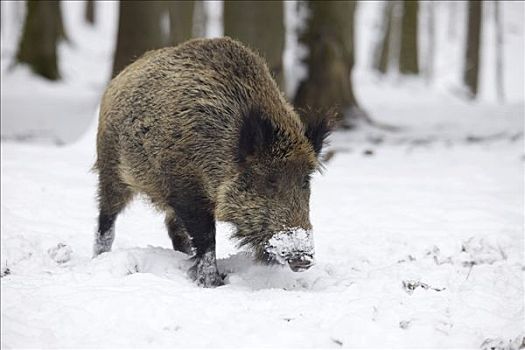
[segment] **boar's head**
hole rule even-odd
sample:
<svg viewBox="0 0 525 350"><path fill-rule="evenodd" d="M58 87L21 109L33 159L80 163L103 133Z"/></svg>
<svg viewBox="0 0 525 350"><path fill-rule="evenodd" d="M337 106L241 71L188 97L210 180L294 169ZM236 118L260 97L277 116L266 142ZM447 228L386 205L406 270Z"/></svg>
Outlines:
<svg viewBox="0 0 525 350"><path fill-rule="evenodd" d="M235 175L225 181L220 192L217 210L219 219L233 223L238 228L234 236L239 239L240 245L247 245L253 248L258 259L263 262L288 264L293 271L304 271L314 264L314 249L311 225L309 215L310 181L312 175L320 166L319 157L324 141L330 130L330 121L328 117L320 117L305 125L300 122L277 125L261 111L252 111L244 117L240 130L235 158L236 166L238 170Z"/></svg>

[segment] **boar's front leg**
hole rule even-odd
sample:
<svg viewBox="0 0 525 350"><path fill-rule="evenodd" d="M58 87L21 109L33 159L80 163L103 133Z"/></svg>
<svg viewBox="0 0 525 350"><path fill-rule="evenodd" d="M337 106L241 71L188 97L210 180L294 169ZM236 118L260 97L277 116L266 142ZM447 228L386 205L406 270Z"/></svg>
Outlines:
<svg viewBox="0 0 525 350"><path fill-rule="evenodd" d="M172 205L178 217L182 220L187 232L191 239L193 248L195 249L195 262L188 272L190 277L199 285L205 287L216 287L224 284L223 280L219 273L217 268L215 246L215 221L213 213L213 204L201 193L203 192L194 188L190 191L185 191L173 198Z"/></svg>
<svg viewBox="0 0 525 350"><path fill-rule="evenodd" d="M193 250L191 244L190 238L187 233L183 223L179 216L178 218L174 211L170 211L166 216L165 222L168 232L170 239L171 239L174 250L179 251L186 254L192 254Z"/></svg>

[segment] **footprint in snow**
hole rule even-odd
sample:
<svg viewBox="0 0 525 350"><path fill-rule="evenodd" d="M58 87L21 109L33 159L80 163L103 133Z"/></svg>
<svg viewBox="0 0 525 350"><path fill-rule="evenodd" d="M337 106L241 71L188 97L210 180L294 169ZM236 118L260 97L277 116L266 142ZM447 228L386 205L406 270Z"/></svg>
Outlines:
<svg viewBox="0 0 525 350"><path fill-rule="evenodd" d="M67 245L62 243L58 243L57 245L49 249L48 248L48 253L49 257L57 263L60 264L66 263L66 262L70 261L73 251L71 247Z"/></svg>

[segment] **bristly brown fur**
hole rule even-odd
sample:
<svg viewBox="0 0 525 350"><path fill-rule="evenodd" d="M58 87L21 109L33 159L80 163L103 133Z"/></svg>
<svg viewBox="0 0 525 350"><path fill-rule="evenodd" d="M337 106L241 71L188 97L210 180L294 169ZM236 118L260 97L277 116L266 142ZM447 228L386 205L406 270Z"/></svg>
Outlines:
<svg viewBox="0 0 525 350"><path fill-rule="evenodd" d="M102 99L97 138L97 159L95 167L99 174L99 202L101 215L117 215L137 192L145 194L157 208L167 213L166 222L176 250L176 241L185 243L179 250L188 251L189 241L200 255L202 249L214 249L214 218L232 222L239 228L236 236L258 250L271 233L284 227L301 227L309 230L309 174L319 167L318 156L330 128L331 120L319 117L313 124L304 125L298 115L286 101L273 79L263 59L239 43L228 38L192 40L178 46L149 52L125 69L111 81Z"/></svg>
<svg viewBox="0 0 525 350"><path fill-rule="evenodd" d="M303 122L306 126L305 135L309 140L312 145L320 163L319 169L321 172L324 168L324 164L322 164L321 150L328 144L328 138L331 133L342 120L342 116L335 107L324 109L315 109L307 107L298 109L298 112Z"/></svg>

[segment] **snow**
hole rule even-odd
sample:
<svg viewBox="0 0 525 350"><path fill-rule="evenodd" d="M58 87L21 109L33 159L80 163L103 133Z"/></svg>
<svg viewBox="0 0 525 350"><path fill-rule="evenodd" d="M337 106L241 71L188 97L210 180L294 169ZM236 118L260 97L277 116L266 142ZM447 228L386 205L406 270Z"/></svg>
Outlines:
<svg viewBox="0 0 525 350"><path fill-rule="evenodd" d="M488 338L515 339L523 329L523 139L479 144L454 143L448 146L437 142L424 146L349 143L329 161L324 175L314 178L311 212L315 232L317 264L303 273L294 273L286 267L256 265L247 253L238 251L228 239L230 227L221 223L218 228L218 263L220 271L228 273L227 285L211 290L198 288L185 274L191 263L185 255L172 250L160 215L138 200L118 219L114 251L91 260L96 215L94 174L88 172L94 156L89 149L78 145L60 148L2 142L2 269L9 268L10 273L2 278L2 345L6 347L60 347L263 346L282 347L337 346L417 347L477 347ZM402 285L408 281L432 287L406 291ZM361 149L373 147L374 156L365 156ZM332 149L344 146L344 142L333 142Z"/></svg>
<svg viewBox="0 0 525 350"><path fill-rule="evenodd" d="M307 230L300 228L291 228L291 229L275 233L269 240L265 247L265 251L275 257L279 263L286 264L286 260L293 257L313 264L314 249L313 236L311 230Z"/></svg>
<svg viewBox="0 0 525 350"><path fill-rule="evenodd" d="M74 45L65 44L60 48L65 81L49 84L37 79L21 66L8 72L9 44L2 39L1 248L1 348L154 347L268 347L481 348L518 349L524 336L524 180L524 98L497 105L488 97L471 104L458 97L456 91L416 79L379 78L370 73L363 60L367 52L361 48L354 76L355 92L364 107L376 121L400 128L396 131L370 127L354 133L335 132L326 151L326 169L312 179L311 216L317 264L299 274L282 265L265 266L254 263L249 252L238 250L230 238L233 228L227 223L217 223L217 254L219 271L227 274L225 285L214 289L198 288L186 274L193 262L172 248L163 223L163 216L139 198L117 220L113 251L92 259L96 217L96 174L90 171L95 159L96 104L110 71L114 28L115 3L97 2L103 19L93 31L80 24L83 2L65 2L67 26ZM370 11L377 3L363 3L359 28L365 28ZM523 42L505 56L507 60L523 57ZM361 31L359 48L366 47L366 32ZM517 86L523 83L523 76L509 75ZM19 137L34 130L33 137ZM522 26L515 35L523 37ZM14 126L17 118L25 119Z"/></svg>

